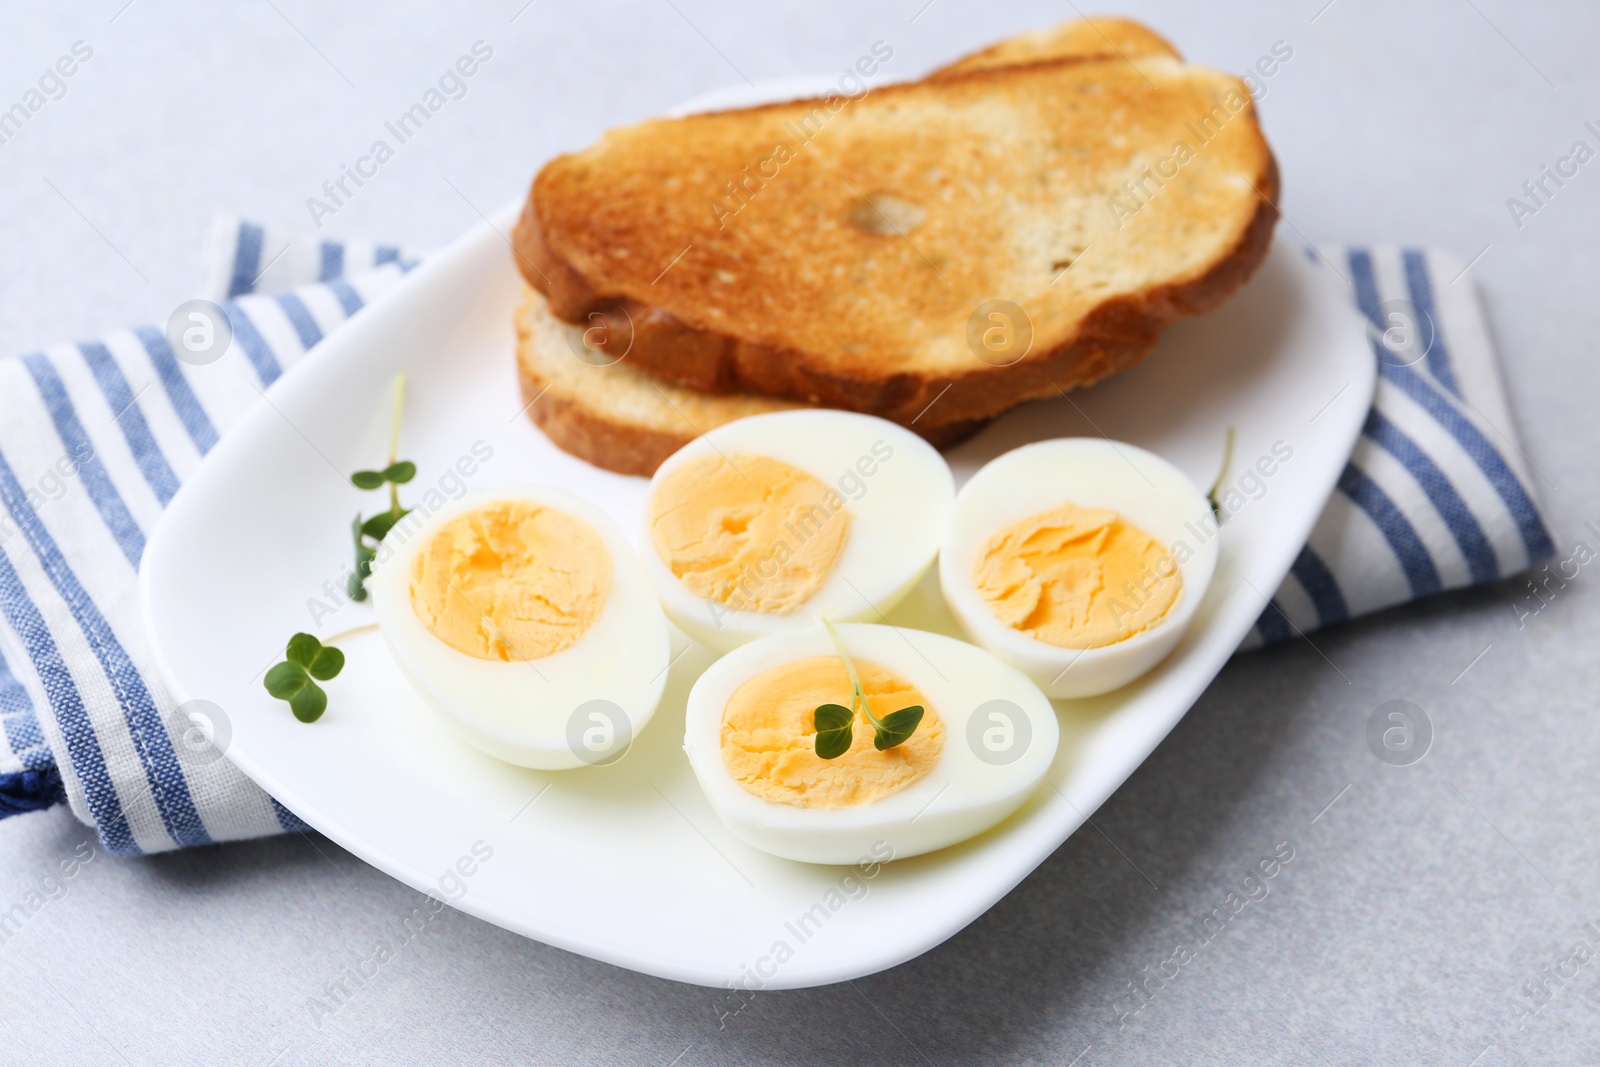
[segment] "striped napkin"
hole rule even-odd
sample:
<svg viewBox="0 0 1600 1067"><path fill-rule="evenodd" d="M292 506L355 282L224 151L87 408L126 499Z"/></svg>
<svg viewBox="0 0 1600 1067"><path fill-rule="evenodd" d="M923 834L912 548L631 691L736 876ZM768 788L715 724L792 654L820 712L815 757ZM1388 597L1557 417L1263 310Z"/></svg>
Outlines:
<svg viewBox="0 0 1600 1067"><path fill-rule="evenodd" d="M396 246L325 242L280 234L234 219L218 219L207 238L204 297L221 305L232 331L232 347L210 366L180 361L161 323L0 362L0 766L0 817L67 801L80 819L96 828L108 852L126 855L304 829L304 824L208 747L162 689L142 633L135 574L147 537L183 479L283 370L412 268L416 261Z"/></svg>
<svg viewBox="0 0 1600 1067"><path fill-rule="evenodd" d="M1554 546L1536 501L1530 470L1537 472L1518 444L1487 325L1464 265L1447 255L1410 249L1355 247L1307 254L1339 277L1366 318L1379 372L1372 410L1334 493L1287 578L1263 612L1245 646L1274 642L1406 601L1516 574L1554 555Z"/></svg>
<svg viewBox="0 0 1600 1067"><path fill-rule="evenodd" d="M234 335L231 347L214 365L199 368L177 358L163 327L142 327L0 363L0 817L68 801L77 817L96 827L108 852L129 855L302 829L305 825L202 742L159 685L141 629L135 574L147 536L184 477L285 368L408 271L415 262L395 246L317 241L225 218L207 240L207 298L222 304ZM1407 600L1516 573L1552 555L1552 543L1535 503L1528 463L1516 445L1488 332L1461 264L1441 255L1408 250L1356 249L1309 253L1341 278L1368 319L1381 371L1374 408L1336 492L1287 580L1265 608L1246 645L1265 644Z"/></svg>

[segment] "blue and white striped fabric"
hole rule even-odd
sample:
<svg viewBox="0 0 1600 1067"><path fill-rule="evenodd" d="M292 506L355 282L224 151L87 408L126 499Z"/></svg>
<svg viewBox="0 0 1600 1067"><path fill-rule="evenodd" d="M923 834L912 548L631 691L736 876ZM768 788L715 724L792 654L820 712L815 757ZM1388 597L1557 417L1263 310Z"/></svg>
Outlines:
<svg viewBox="0 0 1600 1067"><path fill-rule="evenodd" d="M208 297L225 304L236 343L218 363L199 368L177 361L160 328L145 327L0 363L0 817L66 800L80 819L96 827L109 852L126 855L301 829L299 821L224 760L184 758L186 730L157 680L141 633L135 578L146 537L184 477L280 372L412 266L398 248L287 237L225 219L208 242ZM1432 325L1424 355L1409 366L1374 341L1382 369L1375 406L1339 487L1287 581L1264 611L1251 643L1270 642L1409 599L1512 574L1552 554L1551 541L1534 501L1528 468L1515 443L1489 337L1470 285L1448 258L1412 251L1355 249L1328 255L1351 285L1353 298L1380 330L1395 300Z"/></svg>
<svg viewBox="0 0 1600 1067"><path fill-rule="evenodd" d="M160 327L147 326L0 362L0 728L0 817L67 801L80 819L96 827L108 851L127 855L302 829L303 824L224 759L193 759L183 740L190 724L175 720L172 703L158 682L141 629L135 575L148 536L180 484L224 433L285 369L415 264L396 247L293 240L251 224L219 219L208 240L206 297L223 304L235 341L223 358L202 368L178 360ZM256 292L268 282L283 288L269 295Z"/></svg>
<svg viewBox="0 0 1600 1067"><path fill-rule="evenodd" d="M1446 255L1409 249L1349 248L1312 255L1340 275L1372 327L1368 332L1379 368L1373 408L1336 490L1290 574L1263 613L1247 644L1270 643L1413 599L1516 574L1554 555L1554 546L1537 504L1528 461L1517 443L1487 325L1463 265Z"/></svg>

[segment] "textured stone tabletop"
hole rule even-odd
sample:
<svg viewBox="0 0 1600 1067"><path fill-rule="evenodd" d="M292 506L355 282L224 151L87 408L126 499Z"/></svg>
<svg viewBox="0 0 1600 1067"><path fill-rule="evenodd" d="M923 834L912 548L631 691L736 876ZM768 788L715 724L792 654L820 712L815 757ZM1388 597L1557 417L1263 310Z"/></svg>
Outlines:
<svg viewBox="0 0 1600 1067"><path fill-rule="evenodd" d="M743 1064L1550 1064L1600 1060L1600 787L1596 787L1599 573L1586 567L1534 598L1522 579L1440 598L1234 660L1158 750L1082 831L974 925L918 960L847 985L749 998L648 978L543 946L449 910L430 920L371 978L346 977L417 901L416 894L320 838L294 836L132 860L108 858L64 808L0 822L0 909L53 889L1 943L0 1063L175 1064L512 1063ZM702 91L739 81L843 69L878 40L893 46L890 74L908 77L992 38L1075 16L1072 4L907 0L716 5L700 0L316 4L301 0L182 5L166 0L28 5L6 0L0 42L0 105L8 106L80 40L93 54L0 150L0 354L164 317L198 285L198 248L215 211L310 229L307 203L478 40L493 50L463 97L452 101L323 224L325 233L436 246L519 194L542 159ZM1128 5L1197 61L1241 72L1281 42L1293 52L1266 83L1260 108L1284 175L1282 240L1430 245L1471 261L1500 346L1512 403L1562 557L1581 539L1600 553L1600 465L1597 460L1600 162L1529 202L1523 188L1581 140L1600 148L1599 7L1575 2L1315 0L1202 4L1152 0ZM1423 706L1436 732L1430 752L1410 767L1381 764L1364 741L1372 709L1400 697ZM1195 930L1266 856L1277 872L1214 938ZM43 881L76 851L80 864L66 883ZM310 1007L342 982L332 1012Z"/></svg>

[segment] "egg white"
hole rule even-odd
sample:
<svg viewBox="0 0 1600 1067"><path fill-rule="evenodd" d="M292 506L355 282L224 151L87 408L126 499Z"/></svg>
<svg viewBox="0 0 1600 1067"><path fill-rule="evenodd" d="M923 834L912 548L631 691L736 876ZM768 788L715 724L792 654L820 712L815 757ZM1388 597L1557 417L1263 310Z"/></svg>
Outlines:
<svg viewBox="0 0 1600 1067"><path fill-rule="evenodd" d="M1096 438L1065 438L1028 444L999 456L981 469L962 487L947 527L938 563L942 590L949 607L971 639L1025 673L1051 698L1087 697L1120 688L1156 666L1182 638L1204 596L1217 562L1219 532L1207 499L1190 478L1166 460L1137 446ZM1000 621L972 582L977 555L993 535L1022 519L1065 503L1116 510L1122 518L1149 533L1170 552L1185 544L1193 554L1178 562L1183 582L1178 596L1166 614L1149 629L1117 643L1093 649L1065 649L1043 642Z"/></svg>
<svg viewBox="0 0 1600 1067"><path fill-rule="evenodd" d="M753 416L727 423L692 441L666 460L652 477L651 494L681 465L708 455L763 455L805 471L839 493L851 521L848 536L832 571L799 611L784 615L737 609L693 593L677 578L655 550L647 507L642 541L645 569L669 617L690 636L719 651L728 651L748 641L771 634L812 627L819 615L838 621L875 620L905 597L933 562L954 498L954 478L940 453L915 434L887 420L850 412L820 409L786 411ZM852 491L850 478L864 488Z"/></svg>
<svg viewBox="0 0 1600 1067"><path fill-rule="evenodd" d="M714 663L698 680L688 696L684 748L701 787L718 816L734 835L756 848L795 861L829 864L856 863L864 857L907 857L943 848L981 833L1013 813L1036 789L1056 756L1060 730L1052 704L1024 675L970 644L936 633L870 624L841 625L836 628L852 659L877 663L917 687L943 721L945 734L940 758L926 774L901 791L871 803L841 808L805 808L768 802L745 790L728 772L722 760L720 743L724 710L736 689L753 676L794 660L838 654L821 625L770 636L745 645ZM1011 747L984 759L985 730L991 729L992 701L1007 701Z"/></svg>
<svg viewBox="0 0 1600 1067"><path fill-rule="evenodd" d="M416 690L475 746L505 762L541 769L569 769L621 757L624 737L636 738L652 718L666 681L669 653L668 626L638 559L619 527L595 507L563 490L538 485L472 492L414 523L403 519L383 540L368 585L381 630L398 664ZM589 524L604 542L612 570L607 600L594 624L570 646L535 661L490 661L462 653L435 636L416 615L410 598L410 575L415 557L443 524L462 514L500 500L525 500L566 512ZM589 703L594 700L611 701L622 714L619 722L614 710ZM572 743L574 718L579 720L577 736L593 747ZM616 741L614 756L606 739Z"/></svg>

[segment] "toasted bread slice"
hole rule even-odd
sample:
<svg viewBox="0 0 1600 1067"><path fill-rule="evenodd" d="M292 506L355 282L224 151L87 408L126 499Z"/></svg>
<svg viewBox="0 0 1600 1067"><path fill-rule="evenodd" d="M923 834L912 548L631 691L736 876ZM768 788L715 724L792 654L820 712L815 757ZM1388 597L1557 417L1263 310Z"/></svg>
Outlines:
<svg viewBox="0 0 1600 1067"><path fill-rule="evenodd" d="M1091 17L1064 23L1051 28L1026 32L970 54L933 72L930 78L982 69L1072 57L1083 59L1133 59L1141 57L1160 56L1180 61L1181 55L1165 38L1137 21L1112 17Z"/></svg>
<svg viewBox="0 0 1600 1067"><path fill-rule="evenodd" d="M522 395L533 420L559 448L598 466L624 474L651 475L663 460L701 433L743 416L804 406L791 401L756 395L713 395L660 380L631 366L625 358L613 363L604 351L584 344L584 329L555 318L542 295L529 286L516 316L519 377ZM938 425L917 426L934 445L947 446L971 434L982 424Z"/></svg>
<svg viewBox="0 0 1600 1067"><path fill-rule="evenodd" d="M977 70L872 91L854 100L840 96L645 123L612 131L586 151L556 158L538 174L516 238L519 263L559 318L577 322L595 310L621 311L634 322L632 365L681 384L712 392L751 391L875 413L907 424L932 408L943 425L986 419L1024 400L1087 384L1142 358L1172 320L1220 305L1254 271L1267 250L1276 213L1277 171L1243 83L1233 77L1154 54L1137 62L1072 58Z"/></svg>

